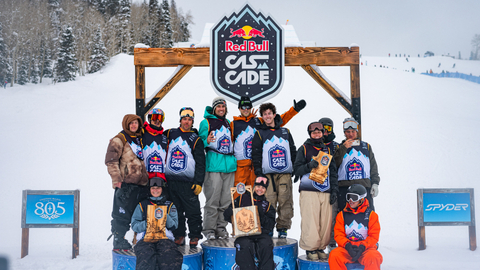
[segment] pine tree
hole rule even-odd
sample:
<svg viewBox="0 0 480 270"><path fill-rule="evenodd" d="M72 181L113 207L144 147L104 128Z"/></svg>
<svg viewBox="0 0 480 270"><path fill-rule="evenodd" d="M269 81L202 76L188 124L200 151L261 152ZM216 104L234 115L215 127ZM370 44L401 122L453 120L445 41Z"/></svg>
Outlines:
<svg viewBox="0 0 480 270"><path fill-rule="evenodd" d="M94 38L92 46L92 50L90 58L91 59L88 65L88 73L92 73L96 72L102 68L107 63L108 59L107 55L106 54L106 50L102 37L102 35L100 27L99 27L96 32Z"/></svg>
<svg viewBox="0 0 480 270"><path fill-rule="evenodd" d="M181 32L181 17L179 12L177 9L175 0L171 0L170 11L171 20L172 32L172 39L174 43L179 42L182 35Z"/></svg>
<svg viewBox="0 0 480 270"><path fill-rule="evenodd" d="M38 84L40 75L40 71L38 66L38 62L35 56L30 61L30 82L36 84Z"/></svg>
<svg viewBox="0 0 480 270"><path fill-rule="evenodd" d="M160 47L165 48L169 48L173 47L172 33L173 33L171 24L170 19L170 10L168 0L163 0L161 6L160 11L161 9L161 16L159 16L160 20L160 28L161 32L160 39Z"/></svg>
<svg viewBox="0 0 480 270"><path fill-rule="evenodd" d="M2 22L0 20L0 81L0 85L2 85L11 78L12 74L12 68L10 63L8 60L8 51L7 46L4 39Z"/></svg>
<svg viewBox="0 0 480 270"><path fill-rule="evenodd" d="M109 17L107 18L110 18L117 14L119 10L120 4L119 5L120 0L105 0L104 2L103 0L105 7L105 15Z"/></svg>
<svg viewBox="0 0 480 270"><path fill-rule="evenodd" d="M119 24L117 37L119 42L119 53L126 53L133 52L133 43L131 33L130 25L131 25L130 21L131 15L131 8L129 0L120 0L120 7L119 11L117 15Z"/></svg>
<svg viewBox="0 0 480 270"><path fill-rule="evenodd" d="M160 47L160 27L161 9L159 9L157 0L150 0L149 3L149 12L148 23L149 25L148 36L145 44L151 47L155 48Z"/></svg>
<svg viewBox="0 0 480 270"><path fill-rule="evenodd" d="M21 85L26 85L24 84L28 83L28 73L29 63L28 59L29 57L25 54L19 59L20 65L18 72L17 79L17 83Z"/></svg>
<svg viewBox="0 0 480 270"><path fill-rule="evenodd" d="M74 81L76 76L77 68L76 63L77 61L75 53L76 49L75 38L73 34L73 28L68 26L63 33L60 41L60 45L58 53L58 58L57 63L55 67L56 79L60 82Z"/></svg>

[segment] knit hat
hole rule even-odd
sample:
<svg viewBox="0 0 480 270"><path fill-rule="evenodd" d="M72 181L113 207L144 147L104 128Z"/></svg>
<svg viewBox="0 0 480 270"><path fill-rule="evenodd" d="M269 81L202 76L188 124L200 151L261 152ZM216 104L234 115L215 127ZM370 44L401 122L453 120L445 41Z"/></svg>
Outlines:
<svg viewBox="0 0 480 270"><path fill-rule="evenodd" d="M212 109L214 113L215 111L215 107L221 104L224 104L226 107L226 103L225 99L219 96L217 97L215 97L212 102Z"/></svg>
<svg viewBox="0 0 480 270"><path fill-rule="evenodd" d="M343 127L344 131L348 130L349 129L355 129L353 130L358 131L358 125L359 123L353 118L345 118L345 120L343 122Z"/></svg>
<svg viewBox="0 0 480 270"><path fill-rule="evenodd" d="M262 179L261 181L260 178L257 177L255 180L254 186L262 186L266 188L266 189L268 188L268 184L269 184L268 178L265 177L265 180Z"/></svg>
<svg viewBox="0 0 480 270"><path fill-rule="evenodd" d="M249 97L247 96L242 96L241 99L238 104L238 108L242 108L240 107L245 106L253 107L253 105Z"/></svg>

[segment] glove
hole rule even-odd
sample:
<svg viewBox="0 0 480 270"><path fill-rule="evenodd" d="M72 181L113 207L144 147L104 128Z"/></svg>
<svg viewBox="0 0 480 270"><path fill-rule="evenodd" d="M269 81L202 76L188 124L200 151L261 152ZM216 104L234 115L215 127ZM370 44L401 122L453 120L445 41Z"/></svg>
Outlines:
<svg viewBox="0 0 480 270"><path fill-rule="evenodd" d="M332 192L330 195L330 205L333 205L337 200L337 194L336 192Z"/></svg>
<svg viewBox="0 0 480 270"><path fill-rule="evenodd" d="M346 249L348 253L352 258L356 256L357 252L357 247L353 245L349 242L345 245L345 249Z"/></svg>
<svg viewBox="0 0 480 270"><path fill-rule="evenodd" d="M378 196L379 190L378 184L373 184L371 188L371 192L370 192L372 196L373 197L374 197Z"/></svg>
<svg viewBox="0 0 480 270"><path fill-rule="evenodd" d="M197 195L202 191L202 187L200 185L194 184L193 184L191 188L193 191L194 195L198 196Z"/></svg>
<svg viewBox="0 0 480 270"><path fill-rule="evenodd" d="M307 166L310 170L311 169L318 167L319 164L318 161L317 161L313 159L307 164Z"/></svg>
<svg viewBox="0 0 480 270"><path fill-rule="evenodd" d="M305 109L306 103L306 101L302 99L303 100L301 100L297 103L295 99L294 102L294 106L293 106L295 111L300 112L304 107Z"/></svg>
<svg viewBox="0 0 480 270"><path fill-rule="evenodd" d="M362 245L358 246L357 252L355 256L352 256L352 261L354 262L358 260L365 250L365 246L361 244Z"/></svg>

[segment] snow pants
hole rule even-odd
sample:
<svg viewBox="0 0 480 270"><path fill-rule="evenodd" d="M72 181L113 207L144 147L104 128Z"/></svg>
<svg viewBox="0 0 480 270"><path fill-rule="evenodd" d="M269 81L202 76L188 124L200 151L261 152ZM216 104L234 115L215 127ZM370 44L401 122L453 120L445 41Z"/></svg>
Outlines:
<svg viewBox="0 0 480 270"><path fill-rule="evenodd" d="M255 255L259 261L259 270L274 270L275 268L274 260L273 255L273 244L272 239L269 235L265 234L251 236L239 237L235 240L234 244L236 248L236 252L235 263L239 266L241 270L245 269L249 270L251 269L255 269Z"/></svg>
<svg viewBox="0 0 480 270"><path fill-rule="evenodd" d="M149 188L145 186L141 186L133 184L123 184L121 188L116 188L114 194L112 215L111 228L112 233L117 232L121 239L130 228L131 218L135 209L139 202L147 198L149 193Z"/></svg>
<svg viewBox="0 0 480 270"><path fill-rule="evenodd" d="M134 250L136 257L136 270L182 270L183 257L182 253L179 251L177 246L172 240L166 239L162 239L155 243L146 242L142 239L134 246Z"/></svg>
<svg viewBox="0 0 480 270"><path fill-rule="evenodd" d="M267 200L276 210L278 216L276 220L276 229L290 229L291 227L293 215L294 215L293 202L292 185L291 174L268 174L269 184L265 195Z"/></svg>
<svg viewBox="0 0 480 270"><path fill-rule="evenodd" d="M227 209L231 202L230 188L233 187L235 173L206 172L203 191L206 198L206 202L204 208L204 219L203 234L213 233L225 230L228 222L224 220L223 212Z"/></svg>
<svg viewBox="0 0 480 270"><path fill-rule="evenodd" d="M191 190L192 184L191 182L176 181L169 181L169 190L170 198L176 207L178 216L178 228L173 231L174 237L185 237L186 233L186 227L185 223L187 219L189 229L189 233L188 235L190 239L195 237L201 239L202 239L202 217L198 195L194 194L192 188Z"/></svg>
<svg viewBox="0 0 480 270"><path fill-rule="evenodd" d="M239 182L244 183L247 187L247 185L251 185L253 189L256 176L253 167L252 162L249 158L244 160L238 160L237 163L237 169L235 173L235 175L234 186L236 186ZM234 195L234 199L235 199L239 196L236 192Z"/></svg>
<svg viewBox="0 0 480 270"><path fill-rule="evenodd" d="M351 257L346 249L342 247L337 247L330 252L329 257L329 266L331 270L347 270L346 263L355 263L351 259ZM380 270L380 266L383 261L383 258L379 251L374 246L365 250L358 260L359 263L364 266L364 270Z"/></svg>
<svg viewBox="0 0 480 270"><path fill-rule="evenodd" d="M301 218L301 236L299 244L300 248L308 251L325 249L330 241L332 212L332 207L329 202L330 200L330 193L310 191L301 191L299 198Z"/></svg>
<svg viewBox="0 0 480 270"><path fill-rule="evenodd" d="M332 206L332 223L331 230L330 241L329 245L333 246L337 245L336 244L334 237L334 229L335 225L336 217L338 213L338 199L337 200L334 204L330 205Z"/></svg>
<svg viewBox="0 0 480 270"><path fill-rule="evenodd" d="M348 188L348 186L342 186L340 187L339 188L339 192L337 202L338 200L338 211L342 211L345 207L347 202L346 199L346 195ZM366 188L367 192L367 197L366 197L369 202L370 208L373 210L375 210L373 202L373 198L371 194L370 195L371 189L372 188Z"/></svg>

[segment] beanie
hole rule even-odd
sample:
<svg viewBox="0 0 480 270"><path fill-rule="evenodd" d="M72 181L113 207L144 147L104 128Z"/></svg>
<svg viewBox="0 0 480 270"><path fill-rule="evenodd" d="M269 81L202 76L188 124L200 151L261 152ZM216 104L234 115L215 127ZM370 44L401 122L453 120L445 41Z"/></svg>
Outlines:
<svg viewBox="0 0 480 270"><path fill-rule="evenodd" d="M215 111L215 107L218 105L223 104L226 106L226 102L225 99L219 96L217 97L215 97L212 102L212 108L213 112Z"/></svg>

